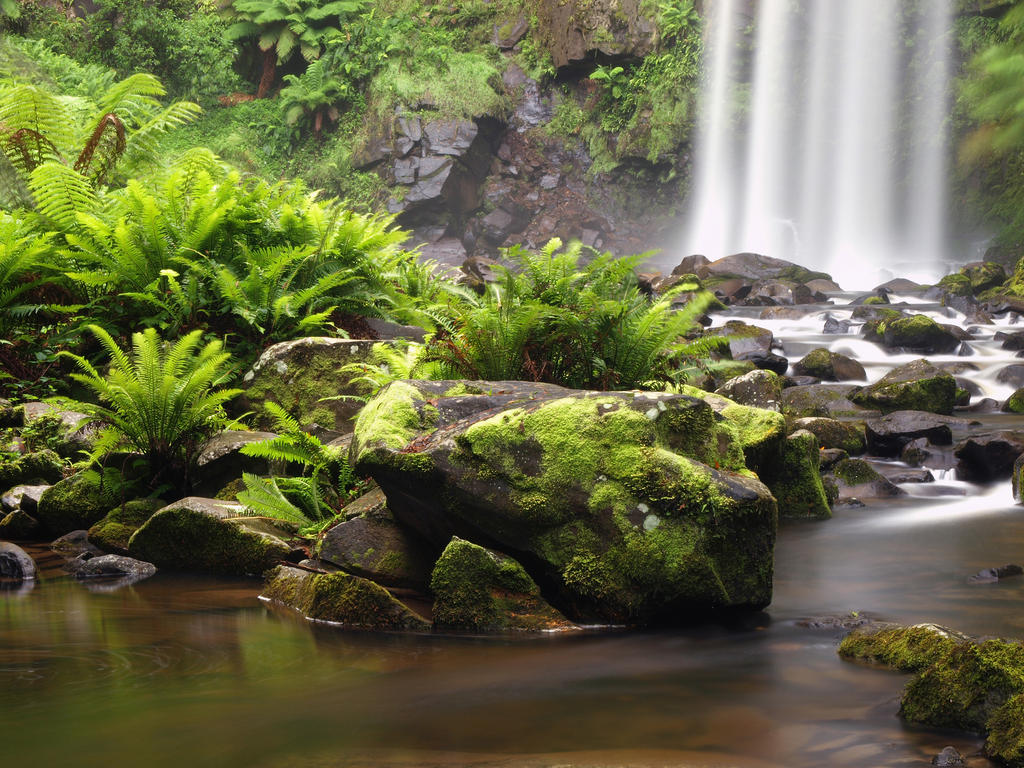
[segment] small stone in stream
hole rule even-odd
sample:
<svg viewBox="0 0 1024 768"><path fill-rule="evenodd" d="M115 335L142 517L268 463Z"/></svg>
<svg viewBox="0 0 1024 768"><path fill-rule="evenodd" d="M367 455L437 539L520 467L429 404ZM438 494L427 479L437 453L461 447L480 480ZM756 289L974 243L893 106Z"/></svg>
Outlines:
<svg viewBox="0 0 1024 768"><path fill-rule="evenodd" d="M850 630L876 623L875 619L868 615L858 611L853 611L847 614L832 616L823 616L799 620L795 623L800 627L811 629L838 630Z"/></svg>
<svg viewBox="0 0 1024 768"><path fill-rule="evenodd" d="M930 483L935 481L934 475L928 469L906 469L888 475L888 479L895 484L914 483Z"/></svg>
<svg viewBox="0 0 1024 768"><path fill-rule="evenodd" d="M25 580L30 580L36 578L36 566L34 560L22 549L16 545L6 542L0 542L0 577Z"/></svg>
<svg viewBox="0 0 1024 768"><path fill-rule="evenodd" d="M942 768L954 768L967 765L959 752L953 746L946 746L932 759L931 764Z"/></svg>
<svg viewBox="0 0 1024 768"><path fill-rule="evenodd" d="M912 467L921 466L927 459L933 455L933 452L928 449L930 445L926 438L918 438L905 445L900 455L900 459Z"/></svg>
<svg viewBox="0 0 1024 768"><path fill-rule="evenodd" d="M839 335L849 333L852 323L848 320L839 320L827 315L823 329L823 333L829 335Z"/></svg>
<svg viewBox="0 0 1024 768"><path fill-rule="evenodd" d="M984 569L967 578L968 583L976 584L983 583L993 583L1003 579L1024 575L1024 568L1016 564L1008 564L1003 566Z"/></svg>
<svg viewBox="0 0 1024 768"><path fill-rule="evenodd" d="M84 558L74 571L74 575L79 579L107 577L130 577L135 580L139 580L150 577L156 573L157 569L153 564L124 556L111 554L96 557Z"/></svg>

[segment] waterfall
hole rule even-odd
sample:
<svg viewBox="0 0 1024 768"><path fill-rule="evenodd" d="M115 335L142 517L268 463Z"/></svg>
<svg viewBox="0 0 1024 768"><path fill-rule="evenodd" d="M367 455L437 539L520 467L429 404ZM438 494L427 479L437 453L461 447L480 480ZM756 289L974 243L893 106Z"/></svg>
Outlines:
<svg viewBox="0 0 1024 768"><path fill-rule="evenodd" d="M712 259L744 250L763 253L831 273L845 287L867 287L897 275L932 282L947 271L946 191L952 38L951 0L758 0L751 32L749 0L715 0L708 6L705 48L705 84L701 97L693 190L684 248Z"/></svg>

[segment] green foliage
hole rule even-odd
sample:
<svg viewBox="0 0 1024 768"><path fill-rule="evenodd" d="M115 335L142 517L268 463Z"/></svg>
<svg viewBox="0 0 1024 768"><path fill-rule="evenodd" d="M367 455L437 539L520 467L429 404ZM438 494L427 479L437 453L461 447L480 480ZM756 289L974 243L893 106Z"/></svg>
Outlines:
<svg viewBox="0 0 1024 768"><path fill-rule="evenodd" d="M979 154L990 151L1002 154L1024 148L1024 7L1016 6L1009 9L1000 23L1000 30L1006 38L1004 42L994 44L981 51L971 63L973 77L964 84L964 95L970 105L971 112L980 125L971 138L966 148L968 152Z"/></svg>
<svg viewBox="0 0 1024 768"><path fill-rule="evenodd" d="M238 493L238 500L246 505L248 513L293 523L302 528L315 527L335 515L350 497L357 484L356 479L345 457L339 449L326 446L315 436L303 431L298 422L276 403L267 400L266 408L273 418L278 435L273 438L244 446L240 451L245 455L269 460L279 466L298 466L303 474L296 477L260 477L249 474L242 476L247 490ZM325 495L335 500L335 509L324 503Z"/></svg>
<svg viewBox="0 0 1024 768"><path fill-rule="evenodd" d="M284 79L287 84L282 90L280 94L285 121L290 125L294 125L302 119L308 119L312 121L314 135L319 139L323 128L325 119L331 122L337 122L339 114L336 104L350 94L348 84L336 77L327 69L322 59L313 62L301 76L285 75Z"/></svg>
<svg viewBox="0 0 1024 768"><path fill-rule="evenodd" d="M23 326L44 309L44 305L30 298L31 292L43 282L40 276L52 251L51 235L35 233L23 222L0 211L0 338L9 340L16 330Z"/></svg>
<svg viewBox="0 0 1024 768"><path fill-rule="evenodd" d="M622 66L618 66L612 67L603 65L599 65L590 75L590 79L598 81L602 83L606 92L612 99L617 100L624 97L630 85L630 79Z"/></svg>
<svg viewBox="0 0 1024 768"><path fill-rule="evenodd" d="M492 380L513 379L550 382L581 389L623 389L661 387L684 376L689 351L684 338L711 301L709 294L697 294L681 310L672 306L676 296L695 287L683 284L654 302L638 289L633 271L649 254L617 259L610 254L596 254L586 266L579 265L582 248L578 242L566 248L555 238L536 255L518 246L508 250L505 256L519 266L519 274L506 270L503 280L488 286L476 306L457 307L428 350L426 359L440 362L452 376Z"/></svg>
<svg viewBox="0 0 1024 768"><path fill-rule="evenodd" d="M172 344L163 342L153 328L133 334L131 351L122 350L108 332L96 325L88 328L96 336L109 357L110 371L104 376L84 357L65 352L81 372L72 375L76 381L94 393L103 404L84 404L90 417L104 425L93 453L94 460L117 450L129 449L141 453L147 463L154 483L167 483L183 491L189 490L195 462L205 441L227 424L222 405L241 391L217 388L228 379L230 355L223 352L220 341L211 341L201 347L201 331L193 331Z"/></svg>
<svg viewBox="0 0 1024 768"><path fill-rule="evenodd" d="M667 0L658 4L658 21L661 34L664 39L677 39L692 34L699 34L699 18L693 0Z"/></svg>

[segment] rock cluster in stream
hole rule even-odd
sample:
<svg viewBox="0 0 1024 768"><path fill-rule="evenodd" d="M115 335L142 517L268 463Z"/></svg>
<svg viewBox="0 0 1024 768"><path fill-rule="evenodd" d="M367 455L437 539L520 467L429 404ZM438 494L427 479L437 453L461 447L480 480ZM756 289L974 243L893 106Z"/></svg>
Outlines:
<svg viewBox="0 0 1024 768"><path fill-rule="evenodd" d="M652 294L695 278L716 295L726 316L738 307L753 323L734 317L704 333L725 337L723 352L696 384L665 393L577 391L526 382L396 381L363 406L330 396L355 394L339 367L368 359L374 340L300 339L270 347L245 377L241 406L261 428L270 425L261 405L271 399L293 412L303 427L348 455L356 470L373 479L368 493L344 509L338 522L309 547L287 525L245 515L236 498L242 472L267 473L266 462L243 455L240 448L272 433L227 432L212 439L201 454L194 497L161 500L124 498L115 469L65 476L65 459L94 438L73 406L0 404L0 420L13 441L0 468L0 539L23 541L54 539L77 576L143 578L156 568L239 576L271 573L264 595L313 619L372 629L490 631L560 629L585 624L678 625L727 611L757 611L771 602L773 549L778 517L825 519L836 509L904 495L908 484L933 482L939 471L977 482L1012 482L1019 495L1024 467L1024 425L1013 422L1022 397L999 404L979 400L970 355L981 324L1024 309L1024 302L992 283L994 271L972 266L934 288L894 281L840 309L826 295L839 289L828 276L758 254L739 254L714 262L691 256L668 275L643 276ZM861 338L890 351L918 355L875 378L854 358L820 346L790 360L774 334L756 320L796 319L818 314L823 333ZM965 313L971 328L941 323L893 300L898 291ZM51 447L31 450L24 438L39 419L47 419ZM1004 406L1001 429L986 429L977 419ZM1000 374L1006 386L1024 385L1024 377L1012 365ZM1021 335L996 338L1009 353L1024 347ZM415 329L380 327L389 336L417 338ZM935 357L961 355L954 364Z"/></svg>

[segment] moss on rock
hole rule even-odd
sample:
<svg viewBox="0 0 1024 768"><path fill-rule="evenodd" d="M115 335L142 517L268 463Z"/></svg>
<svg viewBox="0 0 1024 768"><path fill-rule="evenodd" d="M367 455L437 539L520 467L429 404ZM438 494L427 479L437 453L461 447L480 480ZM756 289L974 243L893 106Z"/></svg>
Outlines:
<svg viewBox="0 0 1024 768"><path fill-rule="evenodd" d="M65 466L63 461L56 452L47 449L40 451L24 454L13 460L7 461L0 459L0 491L4 491L15 486L43 483L48 484L56 483L63 479Z"/></svg>
<svg viewBox="0 0 1024 768"><path fill-rule="evenodd" d="M435 598L433 609L434 622L437 627L466 630L546 630L572 627L565 617L544 601L537 586L522 567L512 559L458 538L453 538L435 564L430 585Z"/></svg>
<svg viewBox="0 0 1024 768"><path fill-rule="evenodd" d="M282 564L270 573L263 594L263 598L280 603L300 612L308 619L338 623L350 628L391 631L428 631L431 627L430 623L415 613L380 586L370 581L345 573L314 573Z"/></svg>
<svg viewBox="0 0 1024 768"><path fill-rule="evenodd" d="M821 417L809 417L795 420L792 425L797 429L809 431L815 435L823 449L840 449L851 455L858 455L864 453L866 449L865 427L863 422L849 422Z"/></svg>
<svg viewBox="0 0 1024 768"><path fill-rule="evenodd" d="M32 516L22 510L15 510L0 519L0 539L17 541L22 540L31 540L37 538L43 531L41 524Z"/></svg>
<svg viewBox="0 0 1024 768"><path fill-rule="evenodd" d="M87 529L97 522L113 507L123 501L121 488L122 480L120 473L106 468L102 473L90 471L82 472L56 483L41 495L35 516L53 535L61 535L74 530Z"/></svg>
<svg viewBox="0 0 1024 768"><path fill-rule="evenodd" d="M925 359L919 359L892 370L876 383L852 394L850 399L863 407L880 409L883 413L901 410L916 410L942 414L951 414L955 404L957 386L952 375L934 366Z"/></svg>
<svg viewBox="0 0 1024 768"><path fill-rule="evenodd" d="M105 551L124 555L128 553L128 542L136 530L142 525L157 511L166 505L162 500L146 498L129 501L114 508L88 530L88 535L91 542Z"/></svg>
<svg viewBox="0 0 1024 768"><path fill-rule="evenodd" d="M131 536L127 547L131 556L155 564L161 568L231 575L259 575L290 554L292 550L282 539L264 531L249 529L251 520L241 516L242 505L195 497L188 497L165 507L154 514Z"/></svg>
<svg viewBox="0 0 1024 768"><path fill-rule="evenodd" d="M985 751L989 756L1010 766L1024 766L1024 694L1016 694L992 714L987 725L989 733L985 745Z"/></svg>
<svg viewBox="0 0 1024 768"><path fill-rule="evenodd" d="M832 513L819 471L819 442L814 433L800 429L785 440L783 457L777 479L771 488L778 502L780 516L787 517L830 518Z"/></svg>
<svg viewBox="0 0 1024 768"><path fill-rule="evenodd" d="M845 637L839 647L839 655L844 658L863 660L885 665L904 672L919 672L937 662L952 650L954 646L963 641L963 637L931 623L906 627L887 627L880 629L856 630Z"/></svg>

